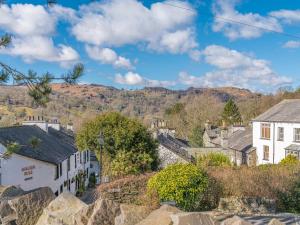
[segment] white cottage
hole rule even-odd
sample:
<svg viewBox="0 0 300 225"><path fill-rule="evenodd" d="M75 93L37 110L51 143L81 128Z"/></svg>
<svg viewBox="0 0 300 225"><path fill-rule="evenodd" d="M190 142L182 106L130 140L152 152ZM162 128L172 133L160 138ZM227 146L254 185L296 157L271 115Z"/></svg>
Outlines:
<svg viewBox="0 0 300 225"><path fill-rule="evenodd" d="M300 159L300 99L293 99L289 100L284 100L278 104L274 106L253 120L253 146L256 150L257 158L257 164L269 164L267 163L277 164L278 163L289 154L292 154L296 156Z"/></svg>
<svg viewBox="0 0 300 225"><path fill-rule="evenodd" d="M75 194L81 185L87 185L90 172L89 170L90 164L90 155L89 151L79 152L75 146L74 137L61 129L58 123L48 123L44 121L36 120L38 121L31 120L26 122L21 126L17 126L0 128L0 185L12 185L20 187L25 191L47 186L51 188L53 192L57 195L65 191L68 191ZM17 151L8 157L5 153L7 144L15 142L21 147ZM38 140L36 145L31 144L33 139Z"/></svg>

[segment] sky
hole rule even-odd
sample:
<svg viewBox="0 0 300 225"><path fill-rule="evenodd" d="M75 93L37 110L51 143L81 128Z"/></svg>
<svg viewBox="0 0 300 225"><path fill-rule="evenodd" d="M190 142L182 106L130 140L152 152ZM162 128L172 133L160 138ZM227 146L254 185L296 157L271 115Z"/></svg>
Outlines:
<svg viewBox="0 0 300 225"><path fill-rule="evenodd" d="M118 88L133 89L146 87L164 87L172 89L185 89L191 87L217 87L232 86L267 93L273 92L282 87L300 87L300 1L288 0L194 0L187 1L171 0L162 1L139 0L106 0L98 1L78 0L74 1L58 0L58 4L48 7L43 0L7 0L0 8L0 34L10 33L13 37L10 47L0 49L0 60L25 73L30 69L41 73L49 72L57 76L65 73L77 63L84 63L85 72L79 83L110 85Z"/></svg>

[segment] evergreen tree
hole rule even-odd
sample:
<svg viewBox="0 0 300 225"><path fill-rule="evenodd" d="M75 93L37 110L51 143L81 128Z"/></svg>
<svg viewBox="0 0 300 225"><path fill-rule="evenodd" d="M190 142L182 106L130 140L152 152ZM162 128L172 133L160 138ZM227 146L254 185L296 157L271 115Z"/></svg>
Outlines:
<svg viewBox="0 0 300 225"><path fill-rule="evenodd" d="M242 121L241 115L238 107L232 99L229 99L226 104L223 111L222 116L222 120L228 125L240 124Z"/></svg>

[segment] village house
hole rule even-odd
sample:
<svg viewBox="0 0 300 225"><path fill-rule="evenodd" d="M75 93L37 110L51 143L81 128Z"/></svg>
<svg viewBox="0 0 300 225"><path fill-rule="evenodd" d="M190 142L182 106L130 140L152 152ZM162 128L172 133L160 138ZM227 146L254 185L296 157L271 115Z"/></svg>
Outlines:
<svg viewBox="0 0 300 225"><path fill-rule="evenodd" d="M239 125L233 125L226 127L221 127L213 126L208 120L205 124L205 128L203 136L203 142L204 148L194 149L193 148L194 154L206 154L214 152L222 153L228 156L232 162L237 165L247 164L248 165L254 165L256 158L253 152L252 143L252 127L247 127Z"/></svg>
<svg viewBox="0 0 300 225"><path fill-rule="evenodd" d="M255 149L257 156L257 164L270 164L268 163L277 164L288 155L290 154L295 155L299 160L300 154L300 99L291 99L289 100L284 100L257 117L252 121L253 125L253 146Z"/></svg>
<svg viewBox="0 0 300 225"><path fill-rule="evenodd" d="M79 152L75 146L75 141L72 132L64 130L57 121L45 122L42 117L29 117L28 121L23 122L22 126L16 126L0 128L0 185L12 185L17 186L27 191L41 187L50 187L57 196L64 191L68 191L75 194L82 185L87 186L90 172L90 151L85 151ZM17 143L18 149L7 156L7 146L12 143Z"/></svg>
<svg viewBox="0 0 300 225"><path fill-rule="evenodd" d="M175 137L175 129L168 128L167 122L163 120L156 120L151 123L151 132L152 130L154 136L157 140L159 144L158 149L158 154L160 163L159 167L161 168L165 168L167 166L171 164L178 163L189 163L193 161L195 161L194 160L193 156L189 154L188 149L190 148L189 143L185 141Z"/></svg>

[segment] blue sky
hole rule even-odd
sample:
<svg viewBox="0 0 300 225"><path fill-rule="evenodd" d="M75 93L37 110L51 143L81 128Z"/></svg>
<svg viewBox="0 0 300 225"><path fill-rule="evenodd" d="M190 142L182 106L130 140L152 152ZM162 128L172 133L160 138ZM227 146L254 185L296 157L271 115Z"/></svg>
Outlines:
<svg viewBox="0 0 300 225"><path fill-rule="evenodd" d="M209 87L232 86L250 89L254 91L271 92L283 86L291 86L296 87L300 85L299 68L300 48L300 2L291 0L217 0L207 1L195 0L187 1L169 0L165 1L133 0L88 1L84 0L72 1L59 1L58 5L49 8L41 0L25 1L6 0L7 4L0 7L0 33L11 33L14 38L10 47L0 50L0 60L7 63L25 73L28 69L33 69L40 73L48 71L56 75L62 74L78 62L84 63L86 70L81 83L95 83L130 89L141 88L145 86L161 86L175 89L192 87ZM264 28L260 29L237 23L238 22ZM290 35L279 34L266 30L272 30Z"/></svg>

